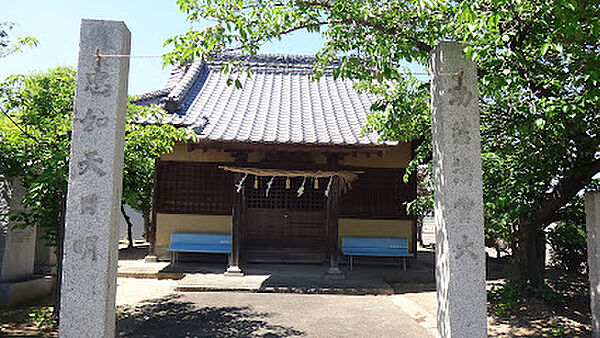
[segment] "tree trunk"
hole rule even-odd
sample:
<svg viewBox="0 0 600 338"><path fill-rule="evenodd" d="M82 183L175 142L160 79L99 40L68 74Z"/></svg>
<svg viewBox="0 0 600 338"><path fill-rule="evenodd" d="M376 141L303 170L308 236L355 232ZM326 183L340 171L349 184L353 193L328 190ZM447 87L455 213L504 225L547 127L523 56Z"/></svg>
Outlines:
<svg viewBox="0 0 600 338"><path fill-rule="evenodd" d="M145 210L141 212L143 213L142 214L144 225L144 229L148 229L146 231L146 240L149 244L149 250L148 254L150 255L154 255L155 253L155 230L152 226L151 217L151 210Z"/></svg>
<svg viewBox="0 0 600 338"><path fill-rule="evenodd" d="M144 226L144 232L143 236L145 241L150 244L151 239L150 235L151 231L151 227L150 216L151 211L141 211L142 214Z"/></svg>
<svg viewBox="0 0 600 338"><path fill-rule="evenodd" d="M132 248L134 247L132 230L133 230L133 223L132 223L130 218L125 211L123 202L122 204L121 202L121 212L127 225L128 248Z"/></svg>
<svg viewBox="0 0 600 338"><path fill-rule="evenodd" d="M546 243L544 231L540 226L533 222L527 217L523 216L519 218L518 239L518 244L516 252L516 256L518 267L517 280L524 283L528 283L534 285L539 285L544 283L545 258L545 245Z"/></svg>
<svg viewBox="0 0 600 338"><path fill-rule="evenodd" d="M416 220L416 237L417 241L421 247L424 247L424 244L422 236L423 228L423 216L418 216Z"/></svg>
<svg viewBox="0 0 600 338"><path fill-rule="evenodd" d="M595 143L589 150L581 152L585 155L580 158L578 162L573 164L573 171L561 178L552 191L544 195L532 212L521 215L518 220L517 243L516 257L519 269L517 279L534 284L542 284L545 265L545 235L543 231L543 227L557 220L557 211L573 199L578 192L591 182L592 177L600 171L600 160L595 158L596 150ZM585 149L586 143L581 148ZM582 138L587 140L586 136Z"/></svg>

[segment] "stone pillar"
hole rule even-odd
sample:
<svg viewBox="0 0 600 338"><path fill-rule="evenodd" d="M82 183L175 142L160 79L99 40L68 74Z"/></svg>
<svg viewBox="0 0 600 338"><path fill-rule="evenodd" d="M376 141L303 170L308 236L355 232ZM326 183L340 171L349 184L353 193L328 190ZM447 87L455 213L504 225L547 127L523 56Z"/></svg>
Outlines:
<svg viewBox="0 0 600 338"><path fill-rule="evenodd" d="M587 192L585 198L587 237L588 259L589 271L590 297L592 317L592 336L596 338L600 336L600 281L599 277L600 271L600 237L598 236L600 231L600 192Z"/></svg>
<svg viewBox="0 0 600 338"><path fill-rule="evenodd" d="M26 280L31 278L34 270L36 234L36 228L31 226L21 228L15 223L6 219L0 226L0 282L14 282ZM4 202L7 207L5 212L13 213L23 211L21 200L25 192L24 188L20 183L18 179L14 179L4 182L4 189L10 193L10 199Z"/></svg>
<svg viewBox="0 0 600 338"><path fill-rule="evenodd" d="M78 67L72 133L64 244L59 333L60 337L115 337L115 303L118 248L118 237L123 167L125 120L129 58L96 57L96 53L107 55L130 54L130 33L124 22L83 19L81 24Z"/></svg>
<svg viewBox="0 0 600 338"><path fill-rule="evenodd" d="M432 77L431 100L433 139L434 205L436 227L436 270L438 305L438 337L483 337L487 336L486 321L485 257L481 156L476 65L470 60L466 60L462 53L462 44L442 42L433 50L430 63L430 72Z"/></svg>
<svg viewBox="0 0 600 338"><path fill-rule="evenodd" d="M19 179L15 178L9 181L0 175L0 308L14 306L45 295L51 292L52 279L38 278L33 277L36 246L36 228L31 226L20 228L17 223L9 221L9 214L23 211L21 200L26 190L20 183Z"/></svg>

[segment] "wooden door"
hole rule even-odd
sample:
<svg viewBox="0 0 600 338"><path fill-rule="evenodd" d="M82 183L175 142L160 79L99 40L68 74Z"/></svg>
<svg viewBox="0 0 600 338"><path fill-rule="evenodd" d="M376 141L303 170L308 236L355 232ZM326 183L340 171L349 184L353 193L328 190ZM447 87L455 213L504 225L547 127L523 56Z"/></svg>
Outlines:
<svg viewBox="0 0 600 338"><path fill-rule="evenodd" d="M284 216L283 243L285 247L326 248L327 244L326 213L322 210L311 211L291 210L286 210Z"/></svg>
<svg viewBox="0 0 600 338"><path fill-rule="evenodd" d="M328 238L326 229L325 212L321 211L303 211L280 209L248 208L245 226L244 256L248 262L291 263L320 263L326 260Z"/></svg>
<svg viewBox="0 0 600 338"><path fill-rule="evenodd" d="M319 247L326 248L327 244L327 237L325 211L305 211L281 209L255 208L248 208L247 213L245 231L246 236L245 241L247 247L290 248L317 248Z"/></svg>
<svg viewBox="0 0 600 338"><path fill-rule="evenodd" d="M307 187L305 195L297 197L297 188L302 184L300 180L293 181L290 188L285 188L285 181L282 179L273 183L268 196L260 189L255 189L252 185L248 187L248 206L244 223L245 229L245 247L247 261L280 261L285 262L294 261L319 262L325 259L328 245L328 234L326 226L326 213L323 192ZM259 187L263 187L265 182L260 181Z"/></svg>
<svg viewBox="0 0 600 338"><path fill-rule="evenodd" d="M245 221L245 245L249 248L281 247L281 244L284 238L284 220L285 210L283 209L255 208L248 208Z"/></svg>

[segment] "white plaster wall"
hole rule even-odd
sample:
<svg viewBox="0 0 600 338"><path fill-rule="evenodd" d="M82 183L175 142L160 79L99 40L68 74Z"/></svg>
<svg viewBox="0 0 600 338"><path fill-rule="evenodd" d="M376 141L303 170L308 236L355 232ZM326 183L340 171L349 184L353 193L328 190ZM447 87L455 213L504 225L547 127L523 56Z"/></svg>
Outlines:
<svg viewBox="0 0 600 338"><path fill-rule="evenodd" d="M127 205L125 205L125 211L129 217L134 226L133 227L133 236L134 240L143 238L144 228L143 219L141 213L137 212ZM120 220L119 239L127 239L127 224L123 216L121 214Z"/></svg>

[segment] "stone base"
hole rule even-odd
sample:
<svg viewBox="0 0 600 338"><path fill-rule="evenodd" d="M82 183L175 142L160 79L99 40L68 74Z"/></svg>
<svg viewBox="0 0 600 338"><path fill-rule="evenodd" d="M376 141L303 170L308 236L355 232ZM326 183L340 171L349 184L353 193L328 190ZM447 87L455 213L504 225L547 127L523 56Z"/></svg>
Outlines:
<svg viewBox="0 0 600 338"><path fill-rule="evenodd" d="M154 263L158 262L158 257L155 255L148 255L144 257L144 262L147 263Z"/></svg>
<svg viewBox="0 0 600 338"><path fill-rule="evenodd" d="M226 271L224 274L226 276L231 276L242 277L244 276L244 272L237 266L230 266Z"/></svg>
<svg viewBox="0 0 600 338"><path fill-rule="evenodd" d="M42 297L52 292L53 287L55 280L51 277L43 277L20 282L0 283L0 307L9 307L24 303L30 300Z"/></svg>

